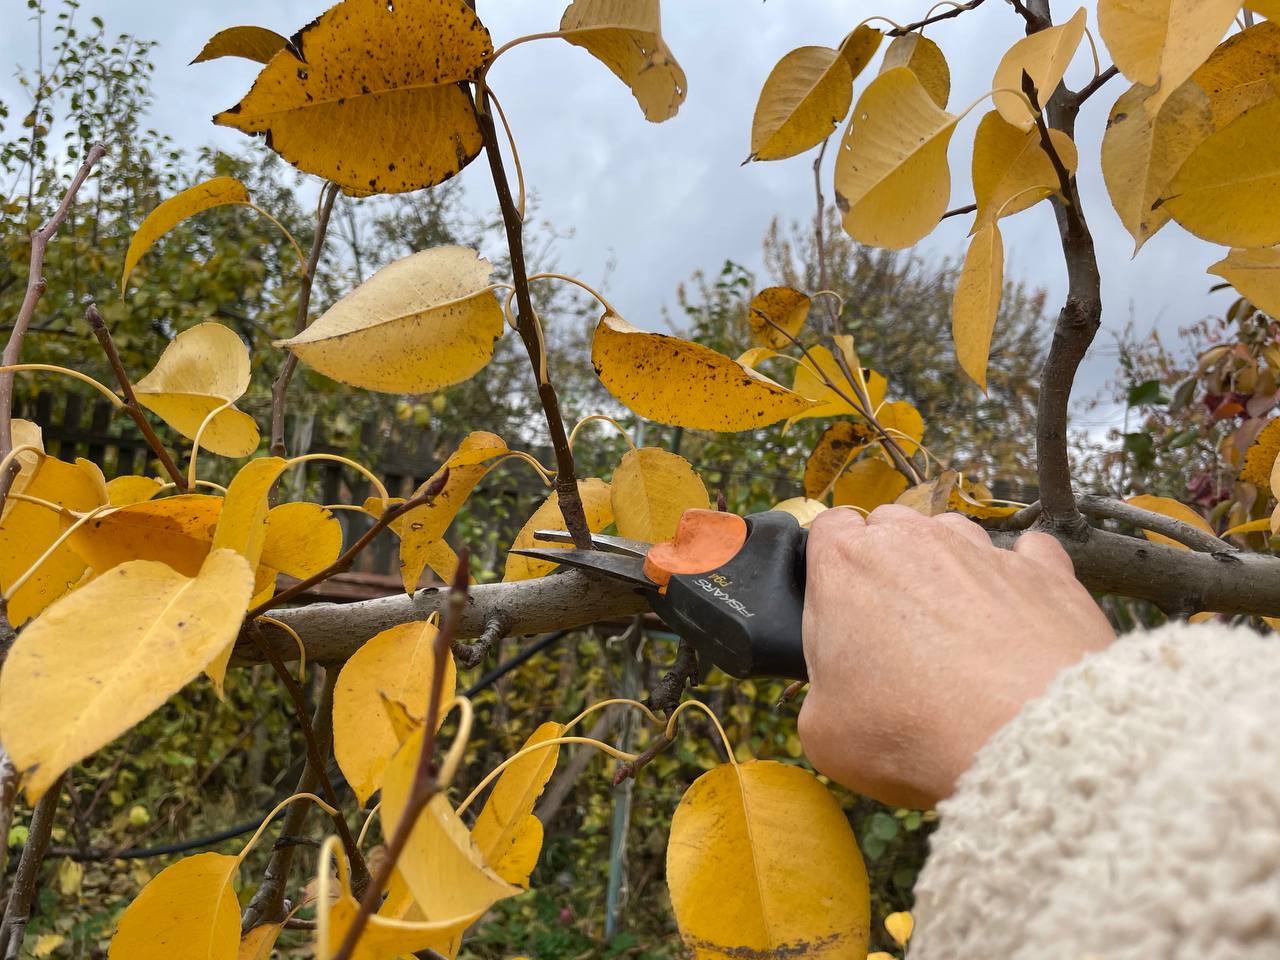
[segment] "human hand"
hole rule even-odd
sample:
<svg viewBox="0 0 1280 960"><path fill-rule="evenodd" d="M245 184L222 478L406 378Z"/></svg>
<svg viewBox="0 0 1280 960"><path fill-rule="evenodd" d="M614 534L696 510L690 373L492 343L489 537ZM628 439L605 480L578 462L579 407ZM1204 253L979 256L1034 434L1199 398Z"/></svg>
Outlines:
<svg viewBox="0 0 1280 960"><path fill-rule="evenodd" d="M957 513L929 518L901 505L880 506L865 520L853 510L827 510L813 522L808 542L803 638L810 683L799 717L799 734L807 756L817 769L853 790L899 806L929 807L948 795L981 746L1031 699L1043 693L1058 672L1115 639L1113 630L1093 599L1075 578L1069 557L1055 539L1043 533L1023 534L1012 551L997 549L979 526Z"/></svg>

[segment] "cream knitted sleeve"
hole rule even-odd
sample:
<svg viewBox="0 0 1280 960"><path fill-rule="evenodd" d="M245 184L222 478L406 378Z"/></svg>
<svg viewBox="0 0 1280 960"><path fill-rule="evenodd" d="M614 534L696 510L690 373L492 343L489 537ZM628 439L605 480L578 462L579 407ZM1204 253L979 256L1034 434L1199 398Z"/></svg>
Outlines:
<svg viewBox="0 0 1280 960"><path fill-rule="evenodd" d="M1070 669L983 748L951 798L940 805L941 822L919 882L911 960L1265 960L1280 958L1280 642L1239 627L1172 625L1126 637Z"/></svg>

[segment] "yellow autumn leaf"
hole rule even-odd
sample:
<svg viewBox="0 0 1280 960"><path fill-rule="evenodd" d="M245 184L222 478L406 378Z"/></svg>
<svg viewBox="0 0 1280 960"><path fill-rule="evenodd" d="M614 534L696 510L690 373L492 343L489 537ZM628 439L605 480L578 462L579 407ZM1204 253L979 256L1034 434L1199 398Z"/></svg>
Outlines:
<svg viewBox="0 0 1280 960"><path fill-rule="evenodd" d="M633 412L660 423L693 429L735 432L765 426L808 409L811 402L770 379L705 346L673 336L642 331L613 314L606 313L597 325L592 346L592 361L598 377L611 394Z"/></svg>
<svg viewBox="0 0 1280 960"><path fill-rule="evenodd" d="M1266 21L1229 36L1192 75L1191 82L1202 89L1209 98L1215 127L1223 127L1245 111L1277 95L1277 82L1280 78L1280 25Z"/></svg>
<svg viewBox="0 0 1280 960"><path fill-rule="evenodd" d="M858 413L851 401L858 400L857 393L828 347L819 346L810 349L807 356L797 365L792 389L795 393L813 401L814 405L802 413L794 416L788 421L788 427L798 420L815 417L835 417ZM881 374L864 368L862 372L867 388L869 402L873 411L883 402L887 389L887 382ZM838 386L838 391L829 386L828 381Z"/></svg>
<svg viewBox="0 0 1280 960"><path fill-rule="evenodd" d="M770 351L786 348L791 342L787 335L797 338L809 314L812 299L805 294L788 287L770 287L762 290L752 298L748 312L748 322L754 341ZM739 361L750 367L755 365L740 357ZM765 355L761 354L759 359L766 359ZM782 329L775 329L770 323Z"/></svg>
<svg viewBox="0 0 1280 960"><path fill-rule="evenodd" d="M538 850L533 851L533 864L529 860L529 846L534 836L527 822L532 818L534 806L555 769L559 754L559 746L538 749L515 761L503 771L475 822L472 837L483 859L506 881L526 889L532 867L536 861ZM547 722L540 725L522 746L522 750L561 736L564 730L563 724Z"/></svg>
<svg viewBox="0 0 1280 960"><path fill-rule="evenodd" d="M886 931L900 947L906 947L914 930L914 919L911 913L903 911L892 913L885 917L884 924Z"/></svg>
<svg viewBox="0 0 1280 960"><path fill-rule="evenodd" d="M853 79L857 78L871 61L885 36L880 30L868 26L864 23L855 28L840 44L840 53L848 62L852 70Z"/></svg>
<svg viewBox="0 0 1280 960"><path fill-rule="evenodd" d="M926 516L935 516L947 512L951 507L953 496L959 485L959 474L953 470L946 470L933 479L910 487L900 494L894 502L909 507Z"/></svg>
<svg viewBox="0 0 1280 960"><path fill-rule="evenodd" d="M237 334L221 324L209 322L196 325L180 333L166 348L153 370L134 385L139 402L188 439L193 439L210 414L241 397L248 388L250 380L250 361L247 347ZM244 457L256 451L260 438L257 426L251 417L230 405L214 416L200 435L201 448L226 457Z"/></svg>
<svg viewBox="0 0 1280 960"><path fill-rule="evenodd" d="M752 122L750 160L778 160L797 155L823 142L847 115L852 99L853 72L849 61L837 50L819 46L805 46L792 51L778 62L763 85Z"/></svg>
<svg viewBox="0 0 1280 960"><path fill-rule="evenodd" d="M661 35L660 0L573 0L563 13L559 29L560 36L569 43L584 49L604 64L631 89L646 118L652 122L662 122L676 115L687 94L687 78Z"/></svg>
<svg viewBox="0 0 1280 960"><path fill-rule="evenodd" d="M86 522L72 532L67 542L95 574L100 575L122 563L132 560L147 560L161 562L187 577L196 577L208 554L223 505L222 498L199 494L186 494L142 502L101 514ZM63 526L69 526L70 520L64 517Z"/></svg>
<svg viewBox="0 0 1280 960"><path fill-rule="evenodd" d="M1221 536L1224 538L1230 536L1243 535L1251 533L1266 532L1270 531L1270 521L1268 517L1256 520L1250 521L1238 524L1224 531Z"/></svg>
<svg viewBox="0 0 1280 960"><path fill-rule="evenodd" d="M41 505L10 497L6 501L0 527L0 590L7 592L55 542L63 532L62 515ZM51 502L69 511L86 512L106 503L106 490L100 468L85 459L69 464L46 455L39 455L37 463L29 474L25 465L13 483L11 491ZM49 555L8 601L8 617L13 627L21 626L75 586L85 572L85 562L65 541Z"/></svg>
<svg viewBox="0 0 1280 960"><path fill-rule="evenodd" d="M26 792L33 801L70 766L107 743L152 712L202 670L220 652L234 644L253 585L253 571L244 558L227 550L213 551L194 580L153 561L132 561L121 565L52 605L17 637L0 678L0 735L16 765L26 772Z"/></svg>
<svg viewBox="0 0 1280 960"><path fill-rule="evenodd" d="M342 667L334 691L333 716L334 755L362 806L380 787L386 767L402 743L381 704L383 697L401 703L420 718L425 714L433 680L434 646L438 631L433 622L423 621L398 625L380 633L362 645ZM443 686L443 703L452 698L456 683L456 671L452 655L447 657Z"/></svg>
<svg viewBox="0 0 1280 960"><path fill-rule="evenodd" d="M736 362L745 367L755 369L766 360L780 356L778 351L765 347L753 347L745 351L736 358Z"/></svg>
<svg viewBox="0 0 1280 960"><path fill-rule="evenodd" d="M542 547L564 546L536 539L534 533L538 530L566 530L567 526L560 511L558 493L553 491L524 524L511 545L512 550L535 546ZM596 478L577 481L579 495L583 505L588 527L593 532L599 532L614 522L610 485ZM531 579L543 576L555 569L556 565L549 562L508 553L505 565L504 582Z"/></svg>
<svg viewBox="0 0 1280 960"><path fill-rule="evenodd" d="M934 229L947 206L952 186L946 152L958 118L940 109L912 70L899 66L880 75L867 86L854 109L835 163L836 202L842 213L844 229L858 242L897 250L913 245Z"/></svg>
<svg viewBox="0 0 1280 960"><path fill-rule="evenodd" d="M880 457L867 457L854 463L835 481L833 504L837 506L854 506L867 513L882 505L895 502L907 489L909 482L905 476Z"/></svg>
<svg viewBox="0 0 1280 960"><path fill-rule="evenodd" d="M942 50L936 43L919 33L911 32L895 38L885 52L881 66L880 74L897 67L906 67L912 71L939 108L946 109L951 87L950 70Z"/></svg>
<svg viewBox="0 0 1280 960"><path fill-rule="evenodd" d="M312 576L332 564L342 552L343 533L341 524L331 511L319 504L306 502L293 502L279 505L269 510L265 518L266 530L259 563L299 580Z"/></svg>
<svg viewBox="0 0 1280 960"><path fill-rule="evenodd" d="M10 422L11 449L15 450L24 446L34 448L17 454L15 460L20 467L11 484L11 489L18 490L21 484L25 484L40 462L44 451L42 428L37 424L29 420L14 418ZM10 504L6 502L4 508L7 513Z"/></svg>
<svg viewBox="0 0 1280 960"><path fill-rule="evenodd" d="M519 893L521 888L507 882L486 864L475 842L443 794L436 794L419 816L397 867L425 921L453 922L458 934L496 902ZM402 745L386 769L383 782L381 815L385 835L393 836L405 812L423 741L423 731L419 731Z"/></svg>
<svg viewBox="0 0 1280 960"><path fill-rule="evenodd" d="M253 567L260 562L267 537L266 523L269 505L268 497L271 489L288 465L288 461L277 457L262 457L249 462L239 470L228 487L212 542L213 550L224 548L233 550L244 556Z"/></svg>
<svg viewBox="0 0 1280 960"><path fill-rule="evenodd" d="M979 484L971 484L967 490L960 481L951 491L947 503L947 510L962 513L972 518L982 520L998 519L1011 516L1021 508L1015 505L995 504L990 502L993 498L990 490Z"/></svg>
<svg viewBox="0 0 1280 960"><path fill-rule="evenodd" d="M1266 489L1271 482L1272 470L1280 454L1280 416L1269 421L1245 451L1244 461L1239 474L1239 480Z"/></svg>
<svg viewBox="0 0 1280 960"><path fill-rule="evenodd" d="M1034 84L1039 104L1043 109L1059 85L1083 37L1086 24L1086 11L1082 6L1068 21L1032 34L1016 42L1004 55L998 65L992 81L993 103L1001 115L1010 123L1022 129L1030 129L1035 122L1025 98L1020 93L1023 89L1023 73L1029 74Z"/></svg>
<svg viewBox="0 0 1280 960"><path fill-rule="evenodd" d="M286 38L271 30L259 26L243 25L222 29L208 40L202 49L190 63L195 64L226 57L235 57L247 59L263 64L268 63L288 42Z"/></svg>
<svg viewBox="0 0 1280 960"><path fill-rule="evenodd" d="M382 269L342 299L296 337L276 342L309 366L342 383L388 393L425 393L469 379L491 361L494 343L503 333L503 311L489 285L493 266L473 250L458 246L442 246L415 253Z"/></svg>
<svg viewBox="0 0 1280 960"><path fill-rule="evenodd" d="M443 540L444 533L474 488L493 466L492 461L509 453L505 442L494 434L478 431L466 436L457 449L435 474L415 491L415 497L448 471L447 481L433 503L418 507L398 519L393 529L400 537L400 565L405 593L413 593L424 570L430 567L443 581L451 579L456 569L457 557ZM379 501L368 501L365 506L380 515Z"/></svg>
<svg viewBox="0 0 1280 960"><path fill-rule="evenodd" d="M231 884L240 862L239 858L215 853L202 853L181 860L164 869L146 884L121 917L108 952L108 960L170 960L178 956L209 958L213 960L234 960L239 952L240 932L239 904Z"/></svg>
<svg viewBox="0 0 1280 960"><path fill-rule="evenodd" d="M976 234L989 222L1021 212L1060 190L1060 180L1052 162L1044 148L1038 129L1024 130L1008 122L995 110L983 117L976 132L972 160L972 179L977 210L972 233ZM1072 139L1061 131L1051 128L1049 135L1057 153L1069 173L1074 175L1078 164L1078 153Z"/></svg>
<svg viewBox="0 0 1280 960"><path fill-rule="evenodd" d="M1280 316L1280 248L1271 247L1259 249L1232 249L1227 257L1210 267L1207 271L1226 280L1241 294L1262 310L1273 316Z"/></svg>
<svg viewBox="0 0 1280 960"><path fill-rule="evenodd" d="M1171 180L1198 145L1213 132L1214 126L1210 98L1195 82L1184 84L1166 100L1154 117L1143 105L1153 88L1135 85L1119 97L1111 111L1101 149L1102 171L1111 201L1122 222L1135 241L1135 252L1170 219L1169 209L1156 203Z"/></svg>
<svg viewBox="0 0 1280 960"><path fill-rule="evenodd" d="M1159 514L1184 522L1212 536L1216 536L1213 529L1203 517L1191 507L1170 498L1146 495L1128 498L1125 502L1140 509ZM1149 540L1181 549L1190 549L1186 545L1157 533L1147 530L1142 531Z"/></svg>
<svg viewBox="0 0 1280 960"><path fill-rule="evenodd" d="M276 942L284 927L283 923L263 923L253 928L242 936L236 960L271 960Z"/></svg>
<svg viewBox="0 0 1280 960"><path fill-rule="evenodd" d="M1263 247L1280 243L1280 139L1273 135L1280 124L1280 97L1255 105L1203 140L1186 161L1168 186L1162 202L1180 225L1203 239L1228 246Z"/></svg>
<svg viewBox="0 0 1280 960"><path fill-rule="evenodd" d="M49 956L67 941L63 934L45 933L36 938L32 951L32 956L38 960Z"/></svg>
<svg viewBox="0 0 1280 960"><path fill-rule="evenodd" d="M158 205L141 223L131 240L125 256L125 262L120 284L121 296L125 294L129 278L140 259L156 242L178 224L192 216L210 209L227 205L247 205L251 201L245 185L233 177L221 176L186 189Z"/></svg>
<svg viewBox="0 0 1280 960"><path fill-rule="evenodd" d="M643 448L627 451L614 472L611 486L612 510L619 535L648 543L657 543L673 539L680 519L687 509L710 509L710 502L704 483L687 460L671 452L657 448Z"/></svg>
<svg viewBox="0 0 1280 960"><path fill-rule="evenodd" d="M986 393L986 376L992 338L1003 295L1004 248L1002 236L996 222L992 219L972 237L953 296L952 331L958 363L969 377Z"/></svg>
<svg viewBox="0 0 1280 960"><path fill-rule="evenodd" d="M1099 30L1116 65L1130 82L1156 88L1145 104L1148 111L1155 114L1165 101L1206 59L1230 27L1241 6L1241 0L1157 0L1141 3L1130 0L1099 0L1097 11Z"/></svg>
<svg viewBox="0 0 1280 960"><path fill-rule="evenodd" d="M768 760L718 766L697 779L683 797L672 819L667 855L667 878L676 921L685 944L703 959L745 955L820 958L865 957L869 935L869 898L866 871L848 820L831 794L807 770Z"/></svg>
<svg viewBox="0 0 1280 960"><path fill-rule="evenodd" d="M123 507L150 500L165 485L155 478L140 476L119 476L107 482L108 501L112 506Z"/></svg>
<svg viewBox="0 0 1280 960"><path fill-rule="evenodd" d="M808 529L815 518L827 509L826 503L805 497L796 497L781 501L773 505L770 510L785 513L794 517L802 528Z"/></svg>
<svg viewBox="0 0 1280 960"><path fill-rule="evenodd" d="M846 421L838 421L825 430L806 462L803 486L807 498L819 498L828 488L839 472L845 467L856 452L866 446L871 434L870 427Z"/></svg>
<svg viewBox="0 0 1280 960"><path fill-rule="evenodd" d="M1244 8L1267 18L1269 21L1280 20L1280 0L1245 0Z"/></svg>
<svg viewBox="0 0 1280 960"><path fill-rule="evenodd" d="M877 409L876 418L880 425L897 443L905 455L911 456L918 450L924 433L924 421L918 410L908 401L895 401L890 403L881 404ZM879 439L877 434L871 434L874 441Z"/></svg>
<svg viewBox="0 0 1280 960"><path fill-rule="evenodd" d="M341 0L293 36L263 69L250 90L238 104L214 117L214 122L250 134L265 134L268 145L297 168L341 185L347 193L359 195L401 193L437 184L452 177L478 154L484 143L469 93L460 82L473 80L494 50L487 30L464 0L421 0L393 5L375 0Z"/></svg>

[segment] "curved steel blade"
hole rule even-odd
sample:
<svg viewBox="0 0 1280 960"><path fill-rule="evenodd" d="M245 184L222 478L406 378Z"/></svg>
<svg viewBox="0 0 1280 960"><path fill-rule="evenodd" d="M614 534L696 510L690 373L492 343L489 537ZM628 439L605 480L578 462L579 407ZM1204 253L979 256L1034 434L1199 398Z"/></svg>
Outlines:
<svg viewBox="0 0 1280 960"><path fill-rule="evenodd" d="M651 589L656 586L644 573L641 559L594 550L531 547L515 549L510 553L599 573Z"/></svg>
<svg viewBox="0 0 1280 960"><path fill-rule="evenodd" d="M617 536L593 533L590 538L599 551L641 559L646 556L652 545L644 542ZM573 544L572 536L568 532L559 530L539 530L534 532L536 540L554 543Z"/></svg>

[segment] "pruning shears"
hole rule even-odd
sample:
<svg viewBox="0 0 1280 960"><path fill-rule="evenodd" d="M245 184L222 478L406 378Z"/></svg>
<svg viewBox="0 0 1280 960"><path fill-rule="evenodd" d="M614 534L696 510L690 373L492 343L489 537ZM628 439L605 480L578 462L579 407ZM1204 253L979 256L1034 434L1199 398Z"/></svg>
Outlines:
<svg viewBox="0 0 1280 960"><path fill-rule="evenodd" d="M676 633L694 646L703 670L713 664L736 678L763 677L806 680L807 674L802 645L802 617L806 577L805 552L808 533L792 515L776 510L743 517L725 512L695 509L684 512L673 540L653 545L616 536L593 534L594 550L532 547L516 549L514 553L602 574L630 583L644 594L654 612ZM554 543L572 543L568 533L541 529L534 534L537 540Z"/></svg>

